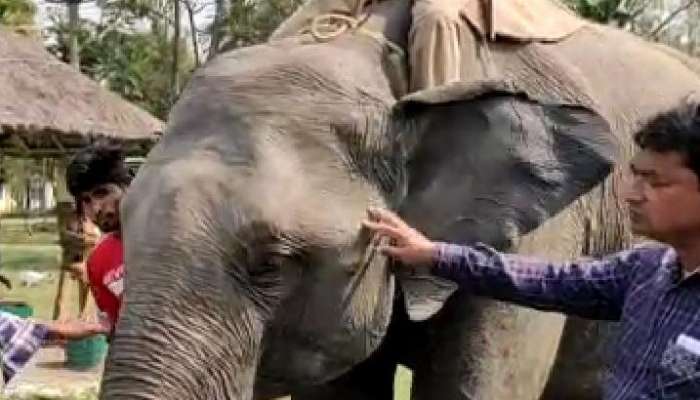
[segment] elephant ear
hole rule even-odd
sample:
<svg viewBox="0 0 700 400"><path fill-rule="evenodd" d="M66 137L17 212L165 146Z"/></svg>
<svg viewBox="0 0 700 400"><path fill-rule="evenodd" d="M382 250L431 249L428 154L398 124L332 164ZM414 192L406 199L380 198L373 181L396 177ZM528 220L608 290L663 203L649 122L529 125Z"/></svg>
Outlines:
<svg viewBox="0 0 700 400"><path fill-rule="evenodd" d="M397 210L407 222L434 239L462 243L482 242L502 249L510 248L514 239L533 230L601 182L611 172L619 147L607 122L597 113L581 106L540 102L531 99L503 83L484 83L478 85L454 87L450 90L419 92L398 102L394 111L406 157L407 183L406 194ZM455 288L442 283L426 284L425 274L412 272L399 276L410 318L422 320L437 312Z"/></svg>

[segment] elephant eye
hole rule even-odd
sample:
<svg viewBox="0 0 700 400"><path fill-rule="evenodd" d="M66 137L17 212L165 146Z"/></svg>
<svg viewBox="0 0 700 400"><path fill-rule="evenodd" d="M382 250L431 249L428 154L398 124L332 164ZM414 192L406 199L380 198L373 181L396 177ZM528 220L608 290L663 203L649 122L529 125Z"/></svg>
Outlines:
<svg viewBox="0 0 700 400"><path fill-rule="evenodd" d="M306 260L305 241L296 236L277 231L266 235L261 235L248 246L247 268L250 284L275 285L279 283L282 276L293 278L302 272Z"/></svg>
<svg viewBox="0 0 700 400"><path fill-rule="evenodd" d="M265 260L265 264L272 267L281 267L288 261L287 257L281 254L271 254L267 256Z"/></svg>
<svg viewBox="0 0 700 400"><path fill-rule="evenodd" d="M281 266L292 261L299 261L304 258L305 253L303 250L303 241L292 235L282 234L266 245L265 252L265 263L269 265Z"/></svg>

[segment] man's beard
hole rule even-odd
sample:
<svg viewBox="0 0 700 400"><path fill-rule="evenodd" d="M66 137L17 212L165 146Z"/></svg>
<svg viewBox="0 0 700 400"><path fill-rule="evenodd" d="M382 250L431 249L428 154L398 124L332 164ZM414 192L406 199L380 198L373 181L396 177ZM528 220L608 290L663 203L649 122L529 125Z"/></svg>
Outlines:
<svg viewBox="0 0 700 400"><path fill-rule="evenodd" d="M113 232L119 230L119 226L118 219L114 215L110 214L105 218L98 222L97 225L101 232L106 233Z"/></svg>

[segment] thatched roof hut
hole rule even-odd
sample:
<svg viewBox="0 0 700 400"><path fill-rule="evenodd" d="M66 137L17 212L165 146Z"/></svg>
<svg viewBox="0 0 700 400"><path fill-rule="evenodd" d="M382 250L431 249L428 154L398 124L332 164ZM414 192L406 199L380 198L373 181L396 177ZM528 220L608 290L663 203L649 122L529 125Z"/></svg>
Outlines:
<svg viewBox="0 0 700 400"><path fill-rule="evenodd" d="M141 109L103 88L98 84L57 59L45 50L40 42L32 38L13 33L0 28L0 154L27 157L49 157L65 155L99 138L113 138L123 143L130 154L144 154L158 138L164 127L162 122Z"/></svg>

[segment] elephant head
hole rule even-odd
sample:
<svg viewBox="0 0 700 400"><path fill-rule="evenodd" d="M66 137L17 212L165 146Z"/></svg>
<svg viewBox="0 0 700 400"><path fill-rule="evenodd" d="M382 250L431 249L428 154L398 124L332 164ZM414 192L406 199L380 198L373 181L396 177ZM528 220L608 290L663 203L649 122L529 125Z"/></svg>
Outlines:
<svg viewBox="0 0 700 400"><path fill-rule="evenodd" d="M395 63L390 62L392 48L368 35L346 34L328 43L313 43L301 36L222 54L196 73L172 113L166 133L140 170L122 206L127 271L124 306L111 347L101 393L102 399L250 399L256 377L260 392L280 394L298 385L312 385L335 377L366 358L380 344L391 316L395 282L384 257L375 251L376 241L359 227L367 207L389 207L400 211L409 221L436 238L486 242L501 245L530 230L602 180L612 167L615 145L605 121L590 109L534 101L503 85L455 89L448 100L424 92L396 102ZM373 18L394 18L378 12Z"/></svg>

